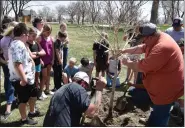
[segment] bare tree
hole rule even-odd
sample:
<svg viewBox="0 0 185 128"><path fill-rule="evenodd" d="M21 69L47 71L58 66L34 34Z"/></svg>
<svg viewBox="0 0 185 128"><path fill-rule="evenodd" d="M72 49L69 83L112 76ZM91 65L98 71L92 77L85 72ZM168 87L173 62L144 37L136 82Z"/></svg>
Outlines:
<svg viewBox="0 0 185 128"><path fill-rule="evenodd" d="M89 6L87 2L88 1L83 1L85 0L81 1L80 2L80 8L79 9L81 14L81 18L82 22L81 20L83 26L85 19L85 18L88 13L88 10Z"/></svg>
<svg viewBox="0 0 185 128"><path fill-rule="evenodd" d="M151 11L151 15L150 22L152 23L157 24L158 15L159 1L160 0L153 0L152 8Z"/></svg>
<svg viewBox="0 0 185 128"><path fill-rule="evenodd" d="M76 19L79 26L80 22L81 16L81 10L80 12L81 6L81 1L78 1L76 4Z"/></svg>
<svg viewBox="0 0 185 128"><path fill-rule="evenodd" d="M10 3L7 1L3 1L3 12L2 10L3 14L3 15L7 15L11 12L12 8Z"/></svg>
<svg viewBox="0 0 185 128"><path fill-rule="evenodd" d="M11 5L12 9L14 12L15 16L15 20L18 21L19 21L19 17L21 13L25 8L26 6L31 0L8 0L8 1Z"/></svg>
<svg viewBox="0 0 185 128"><path fill-rule="evenodd" d="M104 2L105 4L104 10L105 14L105 15L109 24L112 24L114 18L115 8L114 3L113 5L114 1L112 1L109 0Z"/></svg>
<svg viewBox="0 0 185 128"><path fill-rule="evenodd" d="M38 10L38 15L45 18L47 20L45 21L51 22L52 20L55 16L55 11L50 9L50 8L46 6L44 7L40 10Z"/></svg>
<svg viewBox="0 0 185 128"><path fill-rule="evenodd" d="M93 0L89 1L89 10L90 8L89 12L90 10L90 15L92 23L93 24L94 24L99 13L101 9L101 1L98 1Z"/></svg>
<svg viewBox="0 0 185 128"><path fill-rule="evenodd" d="M61 22L62 18L62 16L66 14L66 7L63 5L59 5L56 7L57 17L59 21L59 24Z"/></svg>
<svg viewBox="0 0 185 128"><path fill-rule="evenodd" d="M76 2L71 2L67 7L67 12L70 17L71 24L73 24L74 20L74 15L75 17L77 9L76 6L77 8L76 4L77 6Z"/></svg>

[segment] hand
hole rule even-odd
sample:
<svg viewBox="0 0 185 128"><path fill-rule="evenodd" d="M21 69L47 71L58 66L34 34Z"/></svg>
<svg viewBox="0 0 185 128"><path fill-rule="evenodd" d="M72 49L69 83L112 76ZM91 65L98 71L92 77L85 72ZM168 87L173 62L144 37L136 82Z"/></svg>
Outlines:
<svg viewBox="0 0 185 128"><path fill-rule="evenodd" d="M100 77L98 81L96 83L96 90L101 91L103 91L103 88L106 86L107 82L105 78L104 77Z"/></svg>
<svg viewBox="0 0 185 128"><path fill-rule="evenodd" d="M33 55L36 55L38 53L36 52L32 52Z"/></svg>
<svg viewBox="0 0 185 128"><path fill-rule="evenodd" d="M41 59L41 66L44 66L44 63Z"/></svg>
<svg viewBox="0 0 185 128"><path fill-rule="evenodd" d="M128 61L128 59L124 58L122 60L122 64L125 65L127 65Z"/></svg>
<svg viewBox="0 0 185 128"><path fill-rule="evenodd" d="M20 80L20 85L23 86L25 86L27 83L27 81L23 80L21 82Z"/></svg>

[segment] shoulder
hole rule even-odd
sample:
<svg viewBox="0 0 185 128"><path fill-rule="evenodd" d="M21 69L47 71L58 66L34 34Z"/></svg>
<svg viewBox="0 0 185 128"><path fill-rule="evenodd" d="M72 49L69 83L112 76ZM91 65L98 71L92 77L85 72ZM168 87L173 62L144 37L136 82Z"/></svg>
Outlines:
<svg viewBox="0 0 185 128"><path fill-rule="evenodd" d="M167 29L164 31L167 33L169 33L173 31L173 27L171 27Z"/></svg>

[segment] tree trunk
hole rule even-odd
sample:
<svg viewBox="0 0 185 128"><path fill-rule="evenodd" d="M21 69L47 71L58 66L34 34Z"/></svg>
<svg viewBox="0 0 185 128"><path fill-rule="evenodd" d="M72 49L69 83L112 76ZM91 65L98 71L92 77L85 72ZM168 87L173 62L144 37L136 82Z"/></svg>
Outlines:
<svg viewBox="0 0 185 128"><path fill-rule="evenodd" d="M0 29L2 26L3 14L3 1L0 1Z"/></svg>
<svg viewBox="0 0 185 128"><path fill-rule="evenodd" d="M15 21L18 22L19 22L19 15L17 14L15 14Z"/></svg>
<svg viewBox="0 0 185 128"><path fill-rule="evenodd" d="M84 25L84 20L85 16L86 15L82 14L82 25Z"/></svg>
<svg viewBox="0 0 185 128"><path fill-rule="evenodd" d="M174 6L175 2L176 1L172 0L172 13L171 18L172 22L174 18Z"/></svg>
<svg viewBox="0 0 185 128"><path fill-rule="evenodd" d="M152 8L151 12L151 16L150 21L152 23L157 24L158 14L159 0L153 0Z"/></svg>
<svg viewBox="0 0 185 128"><path fill-rule="evenodd" d="M108 117L110 117L111 119L112 115L113 107L114 103L113 105L114 97L114 96L116 85L116 81L118 72L116 69L116 73L115 73L112 85L112 94L110 98L110 103ZM118 65L118 57L116 57L116 65Z"/></svg>

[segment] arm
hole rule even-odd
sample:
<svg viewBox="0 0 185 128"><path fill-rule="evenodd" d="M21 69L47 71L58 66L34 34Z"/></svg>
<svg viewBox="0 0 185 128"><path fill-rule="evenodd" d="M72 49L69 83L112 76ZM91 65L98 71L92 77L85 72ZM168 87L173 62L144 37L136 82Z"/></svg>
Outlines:
<svg viewBox="0 0 185 128"><path fill-rule="evenodd" d="M5 64L5 66L8 62L1 58L0 59L0 63Z"/></svg>
<svg viewBox="0 0 185 128"><path fill-rule="evenodd" d="M122 53L137 54L141 54L144 53L143 48L145 45L143 44L141 45L140 45L126 49L124 49L123 48Z"/></svg>
<svg viewBox="0 0 185 128"><path fill-rule="evenodd" d="M16 62L14 62L14 65L15 69L20 77L22 82L24 83L23 86L27 83L27 79L25 73L23 69L23 67L22 63Z"/></svg>
<svg viewBox="0 0 185 128"><path fill-rule="evenodd" d="M41 43L37 43L39 47L39 50L38 55L41 56L45 56L46 55L46 51L45 53L44 48L43 50L40 44Z"/></svg>
<svg viewBox="0 0 185 128"><path fill-rule="evenodd" d="M37 56L36 55L34 52L32 53L27 45L26 44L27 51L28 49L29 55L30 55L32 59L35 59L39 57Z"/></svg>
<svg viewBox="0 0 185 128"><path fill-rule="evenodd" d="M54 43L52 38L52 58L53 56L52 62L52 66L54 63L55 56L54 53Z"/></svg>
<svg viewBox="0 0 185 128"><path fill-rule="evenodd" d="M61 54L60 56L59 51L60 50L56 49L56 53L57 59L58 60L60 65L62 64L62 62L60 58L61 58Z"/></svg>
<svg viewBox="0 0 185 128"><path fill-rule="evenodd" d="M123 64L129 68L133 69L135 71L139 72L143 72L143 71L139 69L138 64L138 62L134 62L127 59L123 59L122 62Z"/></svg>
<svg viewBox="0 0 185 128"><path fill-rule="evenodd" d="M107 84L105 79L102 77L101 76L100 81L99 79L96 83L96 92L94 96L95 98L94 103L90 103L89 107L88 108L85 113L87 116L91 117L95 114L99 107L101 103L102 95L103 88L107 85L105 84Z"/></svg>
<svg viewBox="0 0 185 128"><path fill-rule="evenodd" d="M93 50L93 52L94 64L96 67L96 50Z"/></svg>

